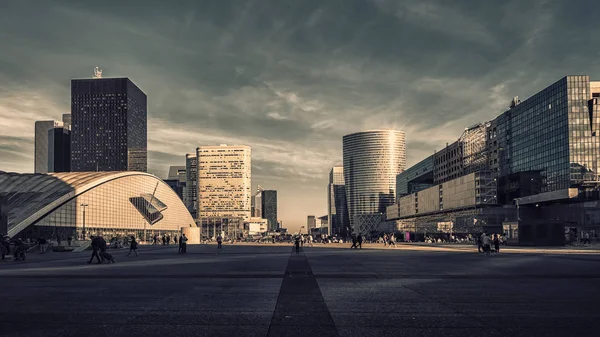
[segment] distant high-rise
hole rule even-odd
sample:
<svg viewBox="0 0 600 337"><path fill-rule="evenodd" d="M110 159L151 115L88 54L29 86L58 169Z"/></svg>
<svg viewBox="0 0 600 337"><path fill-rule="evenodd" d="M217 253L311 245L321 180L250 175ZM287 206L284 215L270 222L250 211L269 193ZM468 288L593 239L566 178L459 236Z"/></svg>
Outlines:
<svg viewBox="0 0 600 337"><path fill-rule="evenodd" d="M308 215L307 218L307 232L310 233L310 229L315 228L316 228L316 217L313 215Z"/></svg>
<svg viewBox="0 0 600 337"><path fill-rule="evenodd" d="M47 121L36 121L35 126L34 173L61 172L69 172L70 170L70 157L70 131L64 122L51 120Z"/></svg>
<svg viewBox="0 0 600 337"><path fill-rule="evenodd" d="M258 217L262 218L262 194L263 188L259 185L258 185L256 193L252 196L251 202L252 214L253 217Z"/></svg>
<svg viewBox="0 0 600 337"><path fill-rule="evenodd" d="M350 226L347 205L343 171L343 166L335 166L330 170L328 189L328 222L329 232L332 235L348 236Z"/></svg>
<svg viewBox="0 0 600 337"><path fill-rule="evenodd" d="M68 129L66 123L61 127L56 127L48 131L48 172L70 172L70 153L71 155L70 146L70 130Z"/></svg>
<svg viewBox="0 0 600 337"><path fill-rule="evenodd" d="M170 166L167 179L163 180L175 191L182 201L184 201L187 192L186 185L186 166Z"/></svg>
<svg viewBox="0 0 600 337"><path fill-rule="evenodd" d="M278 226L277 219L277 190L263 190L261 193L261 209L262 215L261 217L268 220L269 231L273 231L277 230Z"/></svg>
<svg viewBox="0 0 600 337"><path fill-rule="evenodd" d="M198 176L197 169L197 160L196 153L187 153L186 156L186 195L184 198L184 202L186 206L192 215L192 217L196 218L197 212L198 202L197 198L198 192L197 180Z"/></svg>
<svg viewBox="0 0 600 337"><path fill-rule="evenodd" d="M249 219L251 215L251 150L250 146L236 145L231 146L225 145L218 146L202 146L197 148L198 194L198 219L208 218L212 217Z"/></svg>
<svg viewBox="0 0 600 337"><path fill-rule="evenodd" d="M396 176L404 170L406 164L405 149L405 132L393 130L375 130L350 134L343 137L343 164L344 178L350 225L354 232L364 234L371 232L379 223L381 215L386 212L386 206L393 204L395 200ZM361 221L355 221L357 216Z"/></svg>
<svg viewBox="0 0 600 337"><path fill-rule="evenodd" d="M71 157L71 168L73 172L90 171L147 171L147 98L145 93L141 90L128 78L95 78L93 79L72 79L71 84L71 110L72 114Z"/></svg>

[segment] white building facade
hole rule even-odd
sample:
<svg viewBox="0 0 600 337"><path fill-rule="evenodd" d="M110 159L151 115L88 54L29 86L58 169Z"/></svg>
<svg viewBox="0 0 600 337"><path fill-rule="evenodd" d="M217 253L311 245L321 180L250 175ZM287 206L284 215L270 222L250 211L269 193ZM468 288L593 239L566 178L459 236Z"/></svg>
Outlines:
<svg viewBox="0 0 600 337"><path fill-rule="evenodd" d="M197 219L213 217L250 219L251 215L251 147L242 145L229 145L224 144L219 146L202 146L197 148L196 154L197 160L198 212Z"/></svg>

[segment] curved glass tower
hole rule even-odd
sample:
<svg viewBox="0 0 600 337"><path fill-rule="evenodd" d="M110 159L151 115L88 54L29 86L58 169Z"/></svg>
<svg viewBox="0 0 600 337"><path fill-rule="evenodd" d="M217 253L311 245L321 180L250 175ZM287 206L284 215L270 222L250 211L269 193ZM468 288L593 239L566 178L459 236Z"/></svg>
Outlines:
<svg viewBox="0 0 600 337"><path fill-rule="evenodd" d="M395 130L373 130L350 134L343 137L343 157L344 175L349 218L351 227L354 233L368 234L380 221L369 218L380 216L385 213L386 207L394 203L395 199L395 189L396 175L402 172L406 166L405 145L405 132Z"/></svg>

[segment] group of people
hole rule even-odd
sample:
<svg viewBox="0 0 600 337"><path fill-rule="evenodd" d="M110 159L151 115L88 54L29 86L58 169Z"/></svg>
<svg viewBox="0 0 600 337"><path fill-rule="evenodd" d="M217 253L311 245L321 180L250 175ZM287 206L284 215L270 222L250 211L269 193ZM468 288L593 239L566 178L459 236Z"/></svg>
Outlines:
<svg viewBox="0 0 600 337"><path fill-rule="evenodd" d="M385 246L389 245L390 247L392 246L396 247L396 240L395 235L392 234L388 234L390 235L384 233L383 237L382 238L384 245Z"/></svg>
<svg viewBox="0 0 600 337"><path fill-rule="evenodd" d="M483 252L487 257L493 254L498 254L500 250L500 238L498 234L494 234L493 236L489 236L487 232L482 232L478 238L478 252L481 253ZM492 243L494 248L492 252L492 250Z"/></svg>
<svg viewBox="0 0 600 337"><path fill-rule="evenodd" d="M159 235L155 235L153 238L153 245L158 245L160 240L161 242L162 240L162 245L170 245L172 239L176 245L178 243L178 239L176 235L172 238L171 237L170 235L164 234L161 238Z"/></svg>
<svg viewBox="0 0 600 337"><path fill-rule="evenodd" d="M14 252L13 254L15 262L20 260L24 261L26 256L27 246L20 237L14 243ZM1 260L5 260L6 256L10 254L10 237L6 235L0 237L0 250Z"/></svg>
<svg viewBox="0 0 600 337"><path fill-rule="evenodd" d="M355 249L362 249L362 244L364 240L362 235L360 233L358 236L354 234L352 236L352 245L350 248L350 249L354 248Z"/></svg>

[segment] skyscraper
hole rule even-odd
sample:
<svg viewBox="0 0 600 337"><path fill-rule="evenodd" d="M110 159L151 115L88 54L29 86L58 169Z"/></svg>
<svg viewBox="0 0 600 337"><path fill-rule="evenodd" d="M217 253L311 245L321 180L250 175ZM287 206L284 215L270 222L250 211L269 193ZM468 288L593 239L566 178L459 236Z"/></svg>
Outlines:
<svg viewBox="0 0 600 337"><path fill-rule="evenodd" d="M198 202L197 198L198 192L197 180L198 176L197 167L197 160L196 153L187 153L186 156L186 197L184 197L184 202L189 211L192 215L193 218L196 218L197 212Z"/></svg>
<svg viewBox="0 0 600 337"><path fill-rule="evenodd" d="M197 148L198 194L198 219L213 217L228 218L239 218L246 220L250 218L251 204L251 150L250 146L237 145L229 146L224 144L219 146L202 146Z"/></svg>
<svg viewBox="0 0 600 337"><path fill-rule="evenodd" d="M252 216L254 217L258 217L262 218L262 194L263 188L259 185L258 185L256 193L252 196L251 204L252 208Z"/></svg>
<svg viewBox="0 0 600 337"><path fill-rule="evenodd" d="M328 219L329 233L333 235L347 236L351 233L348 232L350 226L347 206L346 195L343 172L343 166L335 166L330 170L328 189Z"/></svg>
<svg viewBox="0 0 600 337"><path fill-rule="evenodd" d="M405 149L405 135L404 131L388 130L374 130L350 134L343 137L343 169L350 226L355 233L367 234L379 224L381 217L386 211L386 206L393 204L395 200L396 175L403 171L406 164Z"/></svg>
<svg viewBox="0 0 600 337"><path fill-rule="evenodd" d="M312 228L316 228L316 217L313 215L308 215L307 218L307 224L306 229L307 227L307 233L310 233Z"/></svg>
<svg viewBox="0 0 600 337"><path fill-rule="evenodd" d="M70 172L70 131L65 123L62 127L56 127L48 131L48 172Z"/></svg>
<svg viewBox="0 0 600 337"><path fill-rule="evenodd" d="M261 193L261 209L262 215L261 217L268 220L268 227L269 231L273 231L277 230L278 226L277 219L277 190L263 190Z"/></svg>
<svg viewBox="0 0 600 337"><path fill-rule="evenodd" d="M63 122L51 120L45 121L36 121L35 126L34 173L62 172L68 172L70 169L70 163L65 163L65 161L70 160L70 131L67 123L70 119L70 115L66 113L63 117Z"/></svg>
<svg viewBox="0 0 600 337"><path fill-rule="evenodd" d="M88 171L147 171L147 98L144 92L139 89L129 78L95 78L93 79L75 79L71 81L71 109L72 113L71 158L71 168L73 172Z"/></svg>

